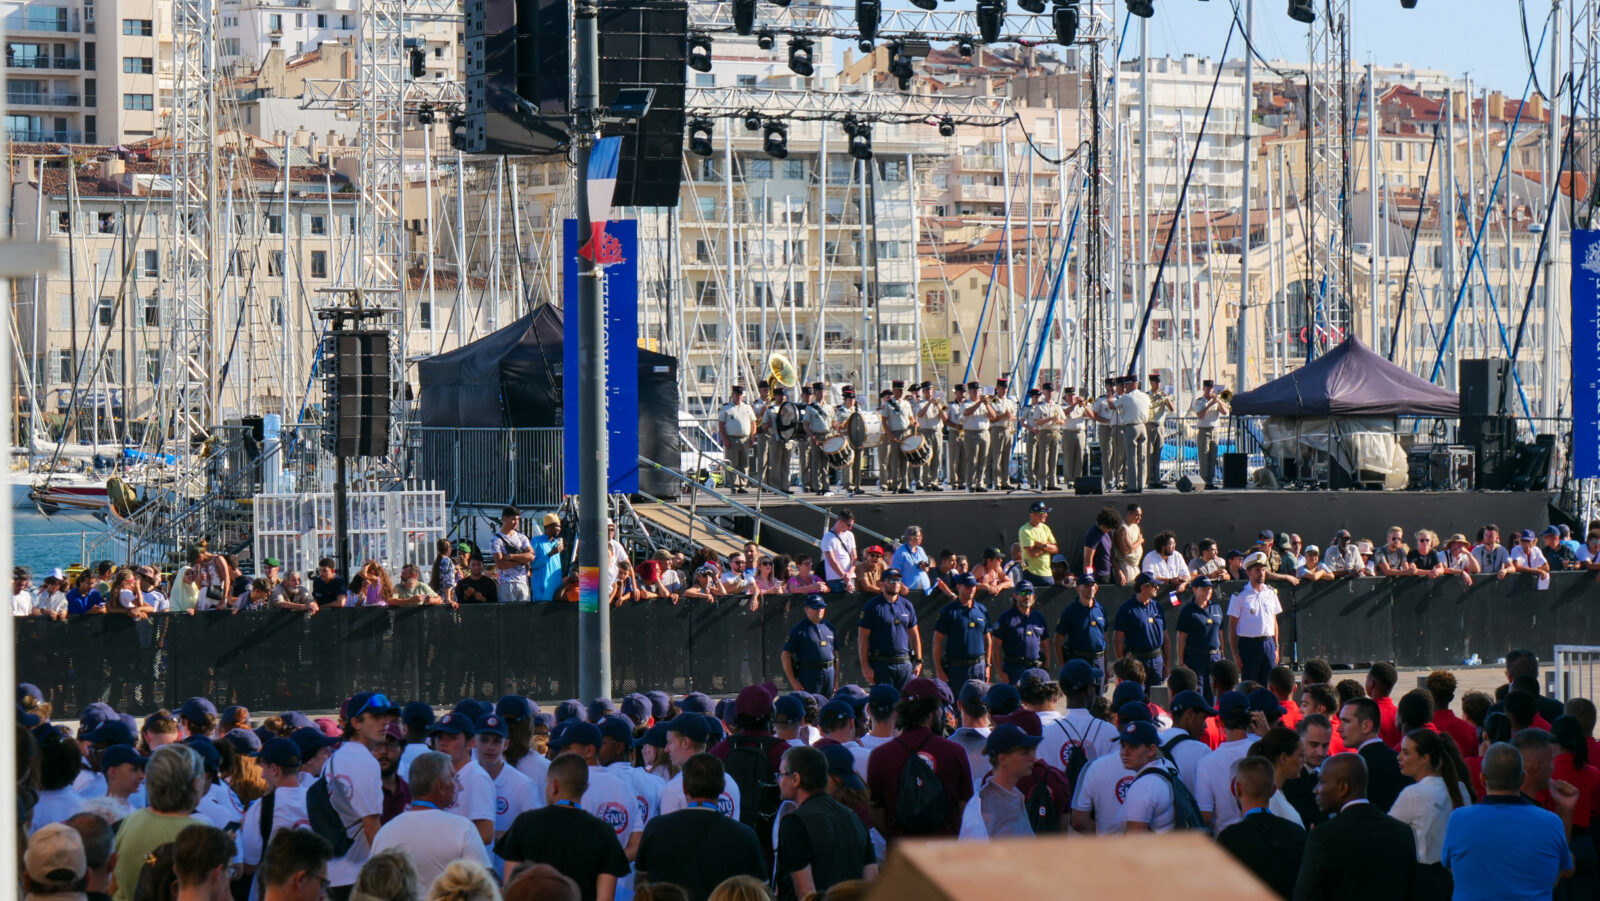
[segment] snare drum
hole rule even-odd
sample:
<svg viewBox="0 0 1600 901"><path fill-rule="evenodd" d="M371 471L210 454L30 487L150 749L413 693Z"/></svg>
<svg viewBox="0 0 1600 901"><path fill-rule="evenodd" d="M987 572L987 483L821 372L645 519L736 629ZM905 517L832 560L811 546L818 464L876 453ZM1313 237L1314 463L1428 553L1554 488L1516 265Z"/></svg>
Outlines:
<svg viewBox="0 0 1600 901"><path fill-rule="evenodd" d="M822 452L829 466L838 469L844 469L852 463L854 455L854 450L849 443L846 436L838 435L824 440L820 446Z"/></svg>
<svg viewBox="0 0 1600 901"><path fill-rule="evenodd" d="M847 422L847 434L851 445L859 451L880 446L884 441L884 430L881 416L877 412L857 409Z"/></svg>
<svg viewBox="0 0 1600 901"><path fill-rule="evenodd" d="M914 434L900 441L900 448L910 466L923 466L931 458L933 450L932 444L922 434Z"/></svg>

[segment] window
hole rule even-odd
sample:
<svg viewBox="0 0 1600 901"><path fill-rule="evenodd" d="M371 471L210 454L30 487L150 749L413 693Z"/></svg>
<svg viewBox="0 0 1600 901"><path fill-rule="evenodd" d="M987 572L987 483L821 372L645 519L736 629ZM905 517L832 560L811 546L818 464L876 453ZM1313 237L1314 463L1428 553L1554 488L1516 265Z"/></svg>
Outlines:
<svg viewBox="0 0 1600 901"><path fill-rule="evenodd" d="M713 221L716 217L717 207L717 203L714 197L701 196L696 198L696 202L698 209L700 219L707 221Z"/></svg>
<svg viewBox="0 0 1600 901"><path fill-rule="evenodd" d="M267 223L267 230L269 234L283 234L283 221L281 215L269 213L266 217Z"/></svg>
<svg viewBox="0 0 1600 901"><path fill-rule="evenodd" d="M908 298L912 296L910 284L902 283L890 282L882 285L881 297L888 298Z"/></svg>
<svg viewBox="0 0 1600 901"><path fill-rule="evenodd" d="M773 168L771 159L758 158L745 160L746 180L768 180L772 178Z"/></svg>
<svg viewBox="0 0 1600 901"><path fill-rule="evenodd" d="M71 349L58 349L53 352L55 365L51 368L55 371L57 381L63 383L70 383L74 381L74 363Z"/></svg>
<svg viewBox="0 0 1600 901"><path fill-rule="evenodd" d="M152 382L160 379L161 359L159 350L143 350L145 379Z"/></svg>
<svg viewBox="0 0 1600 901"><path fill-rule="evenodd" d="M1403 142L1394 142L1392 158L1394 162L1403 162L1405 159L1405 146Z"/></svg>
<svg viewBox="0 0 1600 901"><path fill-rule="evenodd" d="M270 251L268 255L268 275L272 277L281 277L284 273L284 257L282 251Z"/></svg>
<svg viewBox="0 0 1600 901"><path fill-rule="evenodd" d="M122 61L124 74L153 74L153 59L149 57L124 57Z"/></svg>
<svg viewBox="0 0 1600 901"><path fill-rule="evenodd" d="M701 323L696 327L695 334L695 339L697 343L708 344L716 344L719 340L719 324L714 322L712 323Z"/></svg>
<svg viewBox="0 0 1600 901"><path fill-rule="evenodd" d="M158 251L151 249L147 249L142 252L143 263L141 273L144 277L159 277L160 273L159 264L159 256Z"/></svg>
<svg viewBox="0 0 1600 901"><path fill-rule="evenodd" d="M795 282L794 285L785 285L784 305L791 307L799 306L802 307L805 305L805 282Z"/></svg>
<svg viewBox="0 0 1600 901"><path fill-rule="evenodd" d="M304 15L300 13L296 13L294 19L295 19L294 23L296 28L303 28L304 24Z"/></svg>
<svg viewBox="0 0 1600 901"><path fill-rule="evenodd" d="M346 14L341 16L340 21L340 26L341 30L351 30L351 20L350 15Z"/></svg>
<svg viewBox="0 0 1600 901"><path fill-rule="evenodd" d="M882 180L892 182L905 180L906 174L906 162L902 160L880 160L880 176Z"/></svg>
<svg viewBox="0 0 1600 901"><path fill-rule="evenodd" d="M717 286L715 282L699 282L694 293L698 307L716 307L718 302Z"/></svg>
<svg viewBox="0 0 1600 901"><path fill-rule="evenodd" d="M700 73L695 75L695 87L715 87L715 75L708 73Z"/></svg>
<svg viewBox="0 0 1600 901"><path fill-rule="evenodd" d="M114 212L99 212L97 215L97 231L102 234L116 234L116 216Z"/></svg>
<svg viewBox="0 0 1600 901"><path fill-rule="evenodd" d="M934 290L926 292L924 299L924 311L928 313L940 313L945 311L946 307L946 295L944 291L940 290Z"/></svg>
<svg viewBox="0 0 1600 901"><path fill-rule="evenodd" d="M314 250L311 253L311 274L313 278L323 279L327 279L327 256L326 251Z"/></svg>
<svg viewBox="0 0 1600 901"><path fill-rule="evenodd" d="M799 160L785 160L783 163L783 178L790 180L805 180L808 176L807 165L805 161Z"/></svg>
<svg viewBox="0 0 1600 901"><path fill-rule="evenodd" d="M716 377L714 367L709 365L698 365L695 370L697 383L705 384L714 382Z"/></svg>
<svg viewBox="0 0 1600 901"><path fill-rule="evenodd" d="M745 325L745 337L747 344L758 348L763 347L762 334L762 329L760 323L751 323Z"/></svg>
<svg viewBox="0 0 1600 901"><path fill-rule="evenodd" d="M327 235L325 217L321 215L313 214L309 217L310 221L310 233L314 235Z"/></svg>
<svg viewBox="0 0 1600 901"><path fill-rule="evenodd" d="M154 94L123 94L123 106L125 110L144 111L152 111L154 107Z"/></svg>
<svg viewBox="0 0 1600 901"><path fill-rule="evenodd" d="M426 301L419 302L419 326L423 329L433 329L433 318L432 305Z"/></svg>
<svg viewBox="0 0 1600 901"><path fill-rule="evenodd" d="M107 326L112 325L114 321L114 309L115 305L114 298L108 297L99 297L97 305L97 312L96 314L99 324Z"/></svg>
<svg viewBox="0 0 1600 901"><path fill-rule="evenodd" d="M71 217L69 211L58 211L56 219L56 230L60 233L68 233L71 229Z"/></svg>
<svg viewBox="0 0 1600 901"><path fill-rule="evenodd" d="M153 20L145 19L123 19L123 36L142 36L146 37L153 36Z"/></svg>
<svg viewBox="0 0 1600 901"><path fill-rule="evenodd" d="M282 33L282 14L268 14L268 32Z"/></svg>
<svg viewBox="0 0 1600 901"><path fill-rule="evenodd" d="M914 326L910 324L886 324L880 326L880 339L885 342L909 342L913 341Z"/></svg>
<svg viewBox="0 0 1600 901"><path fill-rule="evenodd" d="M715 159L708 157L701 159L698 169L698 179L706 181L714 181L719 179Z"/></svg>
<svg viewBox="0 0 1600 901"><path fill-rule="evenodd" d="M318 13L315 18L316 26L319 29L326 29L328 26L328 15Z"/></svg>
<svg viewBox="0 0 1600 901"><path fill-rule="evenodd" d="M146 327L159 327L160 321L159 303L156 295L152 294L145 297L143 301L143 322Z"/></svg>
<svg viewBox="0 0 1600 901"><path fill-rule="evenodd" d="M909 242L881 241L877 243L877 252L879 260L904 259L909 258Z"/></svg>

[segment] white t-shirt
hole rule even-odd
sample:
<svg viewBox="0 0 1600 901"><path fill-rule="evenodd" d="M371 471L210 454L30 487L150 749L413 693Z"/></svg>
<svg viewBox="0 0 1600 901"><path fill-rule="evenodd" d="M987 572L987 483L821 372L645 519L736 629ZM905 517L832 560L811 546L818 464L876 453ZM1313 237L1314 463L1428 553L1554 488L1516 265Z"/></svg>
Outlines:
<svg viewBox="0 0 1600 901"><path fill-rule="evenodd" d="M852 571L853 564L856 559L856 543L852 530L841 533L831 529L823 535L820 547L824 563L824 580L847 579ZM842 572L837 569L834 562L835 558L842 558L848 568Z"/></svg>
<svg viewBox="0 0 1600 901"><path fill-rule="evenodd" d="M383 826L374 837L372 849L374 853L394 848L402 849L409 855L416 868L419 885L428 886L454 861L464 859L475 861L487 868L491 865L487 849L473 824L460 816L435 809L420 808L407 811Z"/></svg>
<svg viewBox="0 0 1600 901"><path fill-rule="evenodd" d="M14 616L27 616L32 615L34 608L33 597L31 592L24 590L13 595L13 612Z"/></svg>
<svg viewBox="0 0 1600 901"><path fill-rule="evenodd" d="M539 803L535 806L544 806L545 792L549 761L541 755L531 751L519 759L515 765L517 770L527 776L532 780Z"/></svg>
<svg viewBox="0 0 1600 901"><path fill-rule="evenodd" d="M1105 721L1095 718L1085 709L1074 708L1067 711L1066 715L1042 730L1042 739L1037 748L1037 758L1065 775L1071 750L1082 743L1087 761L1092 761L1104 755L1116 756L1116 727Z"/></svg>
<svg viewBox="0 0 1600 901"><path fill-rule="evenodd" d="M1175 552L1169 556L1164 556L1157 550L1153 550L1146 553L1141 563L1141 571L1148 573L1159 579L1186 579L1189 575L1189 568L1180 552Z"/></svg>
<svg viewBox="0 0 1600 901"><path fill-rule="evenodd" d="M496 820L496 796L494 781L476 761L470 760L455 772L457 792L454 804L443 811L475 821L486 820L493 824Z"/></svg>
<svg viewBox="0 0 1600 901"><path fill-rule="evenodd" d="M397 772L400 777L410 783L410 769L414 760L430 750L425 743L405 744L402 749Z"/></svg>
<svg viewBox="0 0 1600 901"><path fill-rule="evenodd" d="M1211 828L1213 834L1219 834L1228 826L1243 818L1237 799L1232 794L1233 765L1245 756L1256 738L1248 735L1244 739L1222 743L1200 761L1196 793L1196 800L1201 813L1213 813Z"/></svg>
<svg viewBox="0 0 1600 901"><path fill-rule="evenodd" d="M494 796L494 832L498 836L504 833L521 812L543 807L545 803L541 786L536 787L532 779L514 767L504 764L498 774L491 779Z"/></svg>
<svg viewBox="0 0 1600 901"><path fill-rule="evenodd" d="M155 612L170 612L170 603L167 597L162 592L152 589L144 592L144 602L154 608Z"/></svg>
<svg viewBox="0 0 1600 901"><path fill-rule="evenodd" d="M1268 809L1271 814L1278 816L1304 828L1303 819L1284 795L1282 791L1276 791L1269 801ZM1442 844L1442 827L1440 833L1440 839Z"/></svg>
<svg viewBox="0 0 1600 901"><path fill-rule="evenodd" d="M69 787L60 789L40 791L32 813L30 835L46 825L62 822L79 812L82 808L84 798Z"/></svg>
<svg viewBox="0 0 1600 901"><path fill-rule="evenodd" d="M659 794L659 815L664 815L686 809L688 805L682 784L682 774L678 773L661 788ZM740 806L740 795L736 782L724 776L724 788L717 800L719 809L726 815L733 818L738 818Z"/></svg>
<svg viewBox="0 0 1600 901"><path fill-rule="evenodd" d="M625 784L617 775L602 767L591 766L589 785L580 802L583 809L600 818L613 828L622 846L626 848L632 834L643 829L637 810L638 800L631 784Z"/></svg>
<svg viewBox="0 0 1600 901"><path fill-rule="evenodd" d="M1084 767L1075 788L1072 810L1089 812L1094 816L1097 834L1103 835L1121 831L1121 810L1126 793L1136 774L1122 765L1119 753L1100 756Z"/></svg>
<svg viewBox="0 0 1600 901"><path fill-rule="evenodd" d="M626 784L634 789L640 818L639 822L642 829L659 810L659 799L662 782L641 769L636 768L628 763L619 761L608 765L606 769L617 776Z"/></svg>
<svg viewBox="0 0 1600 901"><path fill-rule="evenodd" d="M34 607L35 612L54 614L63 614L67 612L68 605L65 593L59 591L48 593L42 591L35 594Z"/></svg>
<svg viewBox="0 0 1600 901"><path fill-rule="evenodd" d="M1191 735L1188 739L1179 741L1171 748L1171 755L1177 765L1180 777L1192 794L1198 795L1198 774L1200 761L1210 754L1211 750L1205 741L1194 739ZM1168 728L1158 733L1163 746L1179 735L1187 735L1187 731L1177 728Z"/></svg>
<svg viewBox="0 0 1600 901"><path fill-rule="evenodd" d="M1519 543L1510 552L1510 558L1513 563L1522 563L1531 568L1536 568L1546 565L1547 561L1541 550L1537 545L1526 551Z"/></svg>
<svg viewBox="0 0 1600 901"><path fill-rule="evenodd" d="M861 736L858 740L861 746L870 751L893 740L894 736L880 737L868 733Z"/></svg>
<svg viewBox="0 0 1600 901"><path fill-rule="evenodd" d="M263 806L260 800L252 804L246 812L238 836L241 861L246 864L259 867L263 858L265 846L277 832L287 829L310 829L305 800L305 789L301 787L275 789L274 807L270 832L266 843L262 839L260 822ZM252 878L249 897L253 901L259 897L260 880Z"/></svg>
<svg viewBox="0 0 1600 901"><path fill-rule="evenodd" d="M245 811L244 806L230 787L223 783L219 782L212 785L202 799L195 811L196 816L210 821L216 828L226 829L229 824L242 823Z"/></svg>
<svg viewBox="0 0 1600 901"><path fill-rule="evenodd" d="M1173 831L1175 819L1175 807L1172 788L1164 778L1151 772L1156 769L1172 771L1171 763L1162 758L1158 758L1139 770L1139 774L1127 788L1121 813L1122 831L1126 829L1126 822L1138 822L1148 824L1150 831L1160 833Z"/></svg>
<svg viewBox="0 0 1600 901"><path fill-rule="evenodd" d="M352 833L354 841L346 854L330 861L328 865L330 884L334 886L353 885L361 867L370 855L371 849L360 821L367 816L381 816L383 807L382 775L378 761L364 745L355 741L346 741L337 748L324 765L323 775L328 778L330 803Z"/></svg>

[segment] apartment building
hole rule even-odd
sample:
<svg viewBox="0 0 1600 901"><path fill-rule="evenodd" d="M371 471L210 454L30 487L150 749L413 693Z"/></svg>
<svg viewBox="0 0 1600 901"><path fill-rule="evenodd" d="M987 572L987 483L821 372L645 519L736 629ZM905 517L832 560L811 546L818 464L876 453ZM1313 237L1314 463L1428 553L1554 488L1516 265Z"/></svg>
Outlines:
<svg viewBox="0 0 1600 901"><path fill-rule="evenodd" d="M354 0L221 0L219 11L219 59L223 66L237 72L254 72L271 50L281 50L290 58L313 52L327 44L355 45L361 34L360 4ZM457 80L460 76L458 22L424 16L407 16L405 40L407 49L423 53L424 80Z"/></svg>

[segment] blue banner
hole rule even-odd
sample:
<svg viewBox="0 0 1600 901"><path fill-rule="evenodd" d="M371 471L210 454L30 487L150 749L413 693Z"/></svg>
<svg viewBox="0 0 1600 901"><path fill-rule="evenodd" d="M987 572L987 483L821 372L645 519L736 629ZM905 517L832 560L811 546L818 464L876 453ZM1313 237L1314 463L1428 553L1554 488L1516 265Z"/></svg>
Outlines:
<svg viewBox="0 0 1600 901"><path fill-rule="evenodd" d="M608 492L630 494L638 491L639 414L638 409L638 234L636 220L612 220L607 223L597 259L604 267L601 292L605 311L606 420L609 435ZM564 493L571 495L579 494L580 455L578 422L580 370L579 347L577 225L575 218L564 222L563 322L564 326L563 365Z"/></svg>

